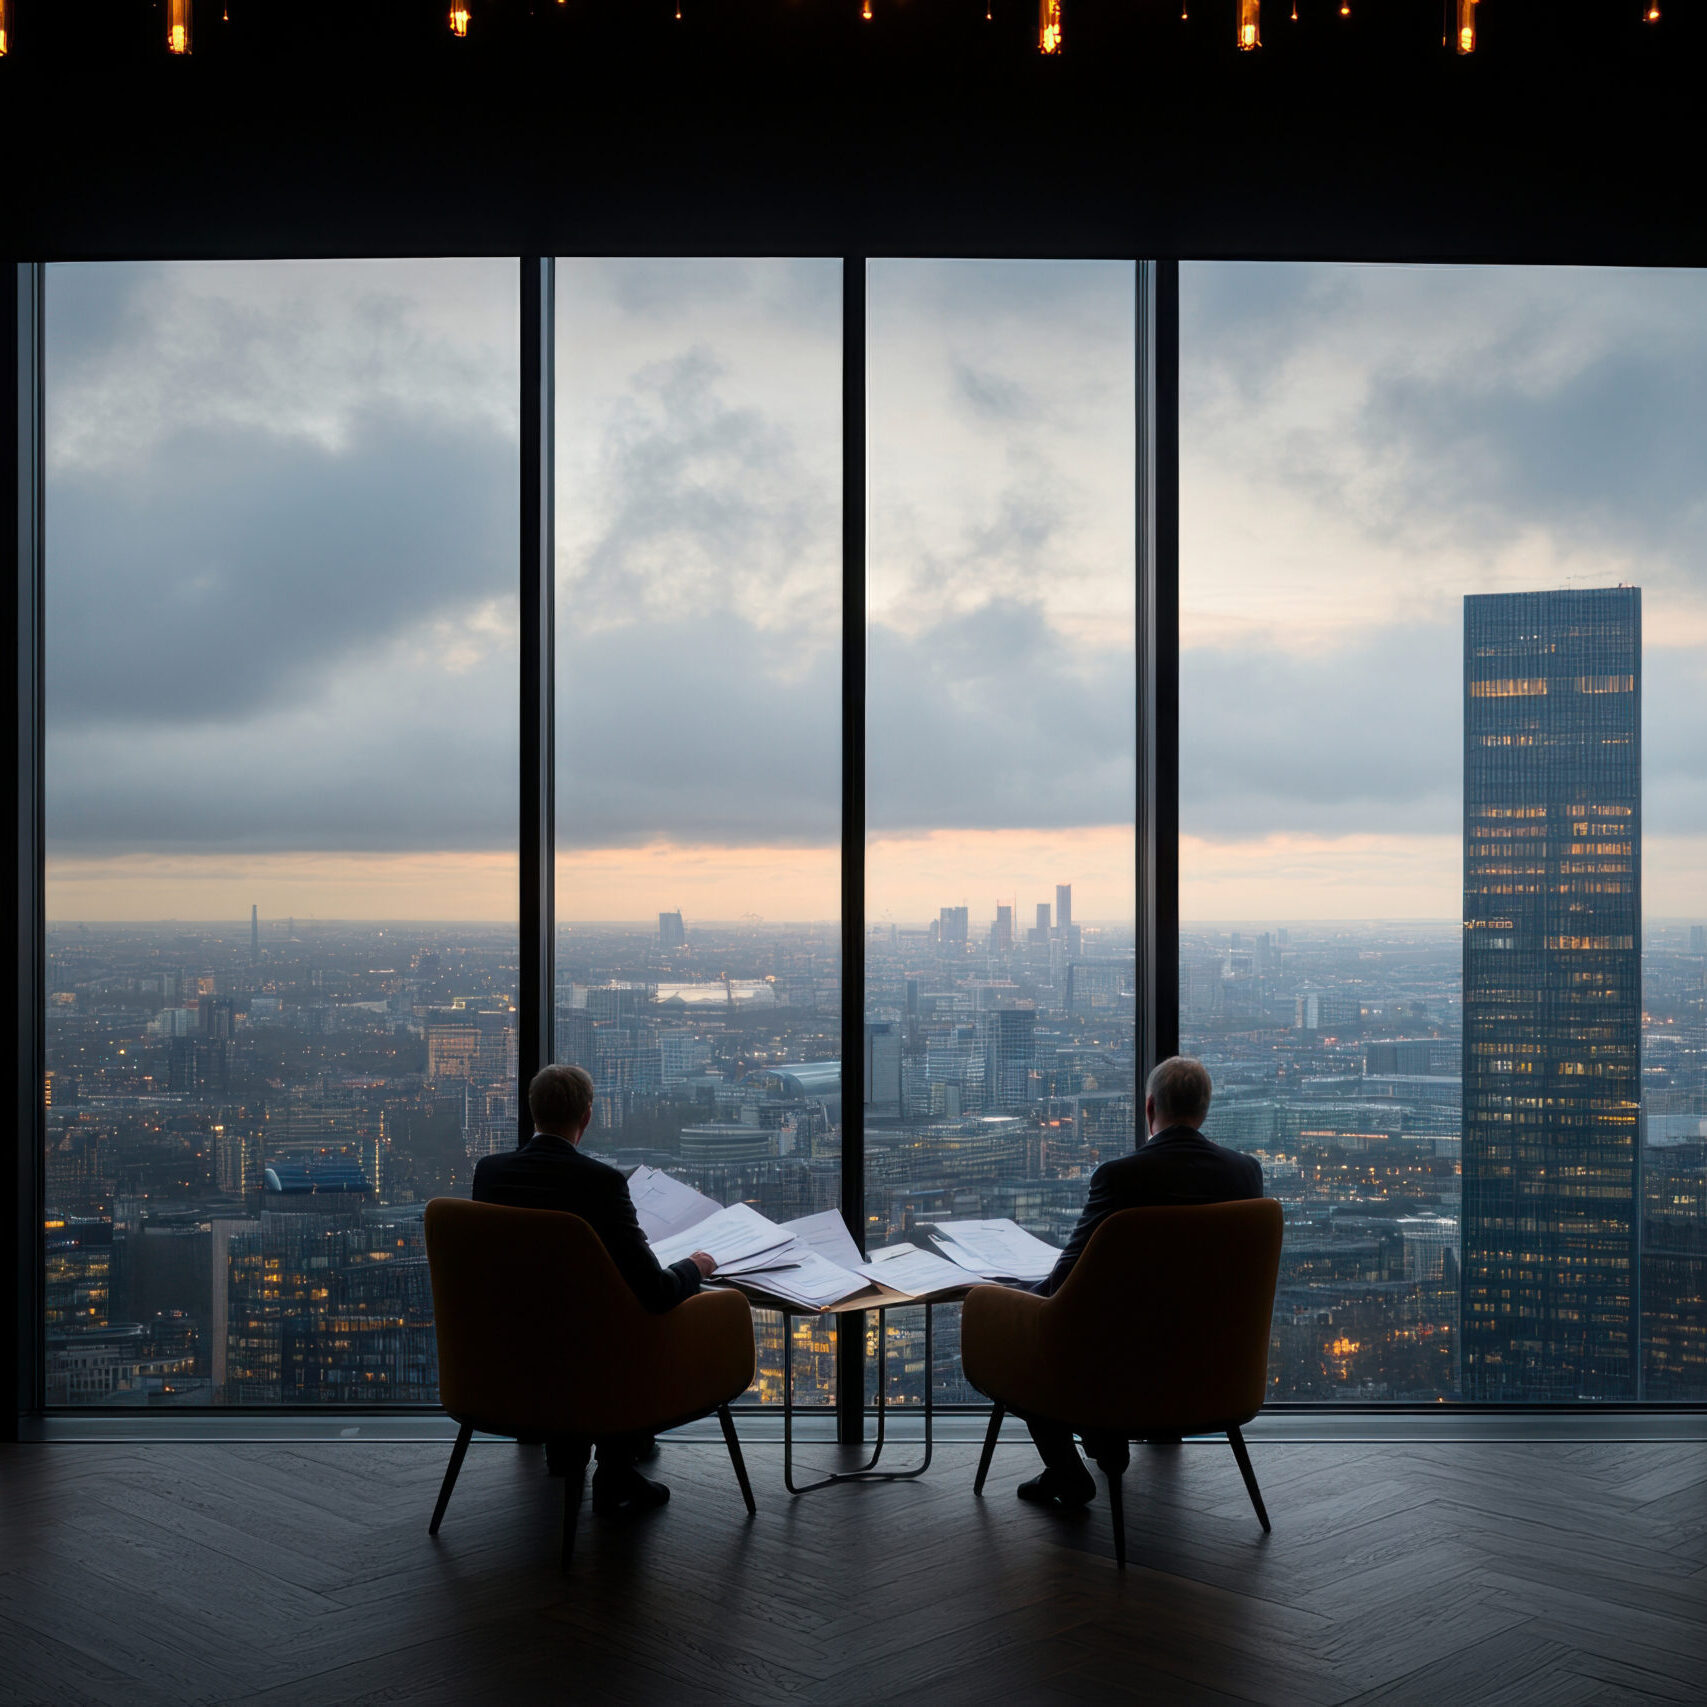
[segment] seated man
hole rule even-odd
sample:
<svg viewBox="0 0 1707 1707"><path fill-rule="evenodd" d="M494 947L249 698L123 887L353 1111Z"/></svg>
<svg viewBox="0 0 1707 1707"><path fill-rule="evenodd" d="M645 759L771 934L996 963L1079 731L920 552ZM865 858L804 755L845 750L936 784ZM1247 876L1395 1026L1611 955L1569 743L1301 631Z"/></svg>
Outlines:
<svg viewBox="0 0 1707 1707"><path fill-rule="evenodd" d="M578 1151L592 1118L594 1084L588 1072L577 1066L550 1065L539 1071L528 1088L528 1100L535 1134L517 1151L483 1157L475 1168L472 1195L476 1201L575 1213L590 1224L642 1305L653 1314L663 1314L699 1290L701 1279L712 1274L716 1261L701 1251L666 1268L659 1264L641 1231L624 1176L619 1171ZM634 1467L636 1443L630 1436L600 1440L592 1490L594 1510L641 1509L665 1503L669 1488L642 1476ZM547 1442L548 1462L554 1473L562 1473L555 1442Z"/></svg>
<svg viewBox="0 0 1707 1707"><path fill-rule="evenodd" d="M1148 1140L1130 1155L1101 1165L1092 1176L1085 1209L1051 1274L1033 1289L1047 1296L1059 1290L1102 1220L1119 1211L1136 1207L1208 1204L1263 1196L1261 1165L1252 1157L1213 1143L1199 1130L1208 1113L1212 1089L1209 1074L1199 1060L1176 1056L1158 1064L1147 1081L1145 1106ZM1028 1425L1046 1469L1017 1490L1023 1499L1068 1506L1084 1505L1094 1497L1095 1483L1077 1454L1070 1427L1038 1420ZM1098 1460L1114 1455L1124 1462L1125 1442L1087 1439L1087 1445Z"/></svg>

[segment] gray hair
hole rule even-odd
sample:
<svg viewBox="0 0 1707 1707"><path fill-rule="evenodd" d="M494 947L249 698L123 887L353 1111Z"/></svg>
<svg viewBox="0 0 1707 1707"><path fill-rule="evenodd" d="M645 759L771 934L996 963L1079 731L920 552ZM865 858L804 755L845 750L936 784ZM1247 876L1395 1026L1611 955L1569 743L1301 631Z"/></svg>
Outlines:
<svg viewBox="0 0 1707 1707"><path fill-rule="evenodd" d="M1146 1086L1146 1096L1154 1100L1156 1115L1164 1125L1181 1125L1199 1129L1207 1116L1212 1096L1211 1076L1200 1060L1176 1055L1159 1063L1150 1073Z"/></svg>

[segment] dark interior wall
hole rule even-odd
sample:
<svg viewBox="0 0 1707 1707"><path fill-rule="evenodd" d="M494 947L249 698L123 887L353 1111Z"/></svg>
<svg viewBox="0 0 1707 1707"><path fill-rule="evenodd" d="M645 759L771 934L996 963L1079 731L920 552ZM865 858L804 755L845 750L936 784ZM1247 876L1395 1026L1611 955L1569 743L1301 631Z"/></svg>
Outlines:
<svg viewBox="0 0 1707 1707"><path fill-rule="evenodd" d="M1066 52L1048 61L1035 52L1036 0L962 0L874 0L874 21L861 23L856 0L685 0L679 24L671 0L474 0L470 38L452 41L440 1L197 0L197 52L173 61L156 38L162 13L146 0L13 0L15 49L0 65L6 248L24 258L451 253L1109 254L1701 264L1707 233L1694 180L1702 136L1690 85L1704 23L1679 1L1658 26L1642 24L1640 0L1545 6L1537 0L1481 0L1482 49L1465 60L1442 49L1440 0L1328 0L1266 1L1260 52L1233 51L1234 1L1130 0L1065 0Z"/></svg>

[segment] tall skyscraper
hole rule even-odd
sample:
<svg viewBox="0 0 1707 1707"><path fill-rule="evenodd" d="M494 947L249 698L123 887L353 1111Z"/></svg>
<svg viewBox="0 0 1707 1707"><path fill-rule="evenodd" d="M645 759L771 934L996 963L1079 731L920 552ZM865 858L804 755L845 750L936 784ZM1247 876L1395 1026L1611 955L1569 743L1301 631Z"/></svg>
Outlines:
<svg viewBox="0 0 1707 1707"><path fill-rule="evenodd" d="M1056 927L1059 933L1064 936L1072 926L1071 884L1056 885L1056 898L1055 907Z"/></svg>
<svg viewBox="0 0 1707 1707"><path fill-rule="evenodd" d="M673 912L659 912L658 919L660 948L667 949L685 946L685 927L682 913L678 910Z"/></svg>
<svg viewBox="0 0 1707 1707"><path fill-rule="evenodd" d="M1465 600L1464 683L1463 1121L1461 1359L1463 1393L1474 1400L1632 1399L1638 1394L1641 1161L1638 1124L1641 997L1641 612L1639 588L1470 596Z"/></svg>

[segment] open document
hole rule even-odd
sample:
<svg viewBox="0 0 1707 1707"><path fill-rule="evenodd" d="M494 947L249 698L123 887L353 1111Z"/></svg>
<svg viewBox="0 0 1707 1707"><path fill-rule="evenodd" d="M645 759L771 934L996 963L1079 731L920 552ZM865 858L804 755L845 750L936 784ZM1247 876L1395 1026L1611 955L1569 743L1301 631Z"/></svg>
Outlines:
<svg viewBox="0 0 1707 1707"><path fill-rule="evenodd" d="M1034 1282L1047 1278L1061 1252L1027 1232L1010 1219L936 1222L930 1234L942 1255L984 1279Z"/></svg>
<svg viewBox="0 0 1707 1707"><path fill-rule="evenodd" d="M790 1242L790 1234L742 1201L718 1210L671 1237L652 1241L652 1249L659 1262L665 1266L702 1250L721 1265L726 1262L738 1264L764 1253L778 1250Z"/></svg>
<svg viewBox="0 0 1707 1707"><path fill-rule="evenodd" d="M844 1267L812 1250L801 1248L791 1253L789 1266L765 1270L749 1270L731 1278L743 1288L810 1310L821 1310L869 1289L871 1282L862 1274Z"/></svg>
<svg viewBox="0 0 1707 1707"><path fill-rule="evenodd" d="M878 1284L922 1301L962 1291L978 1283L982 1277L943 1257L912 1244L902 1243L872 1251L870 1260L860 1266L859 1272Z"/></svg>
<svg viewBox="0 0 1707 1707"><path fill-rule="evenodd" d="M641 1229L648 1241L656 1243L682 1234L717 1212L723 1206L685 1183L662 1171L643 1164L628 1177L628 1189Z"/></svg>

